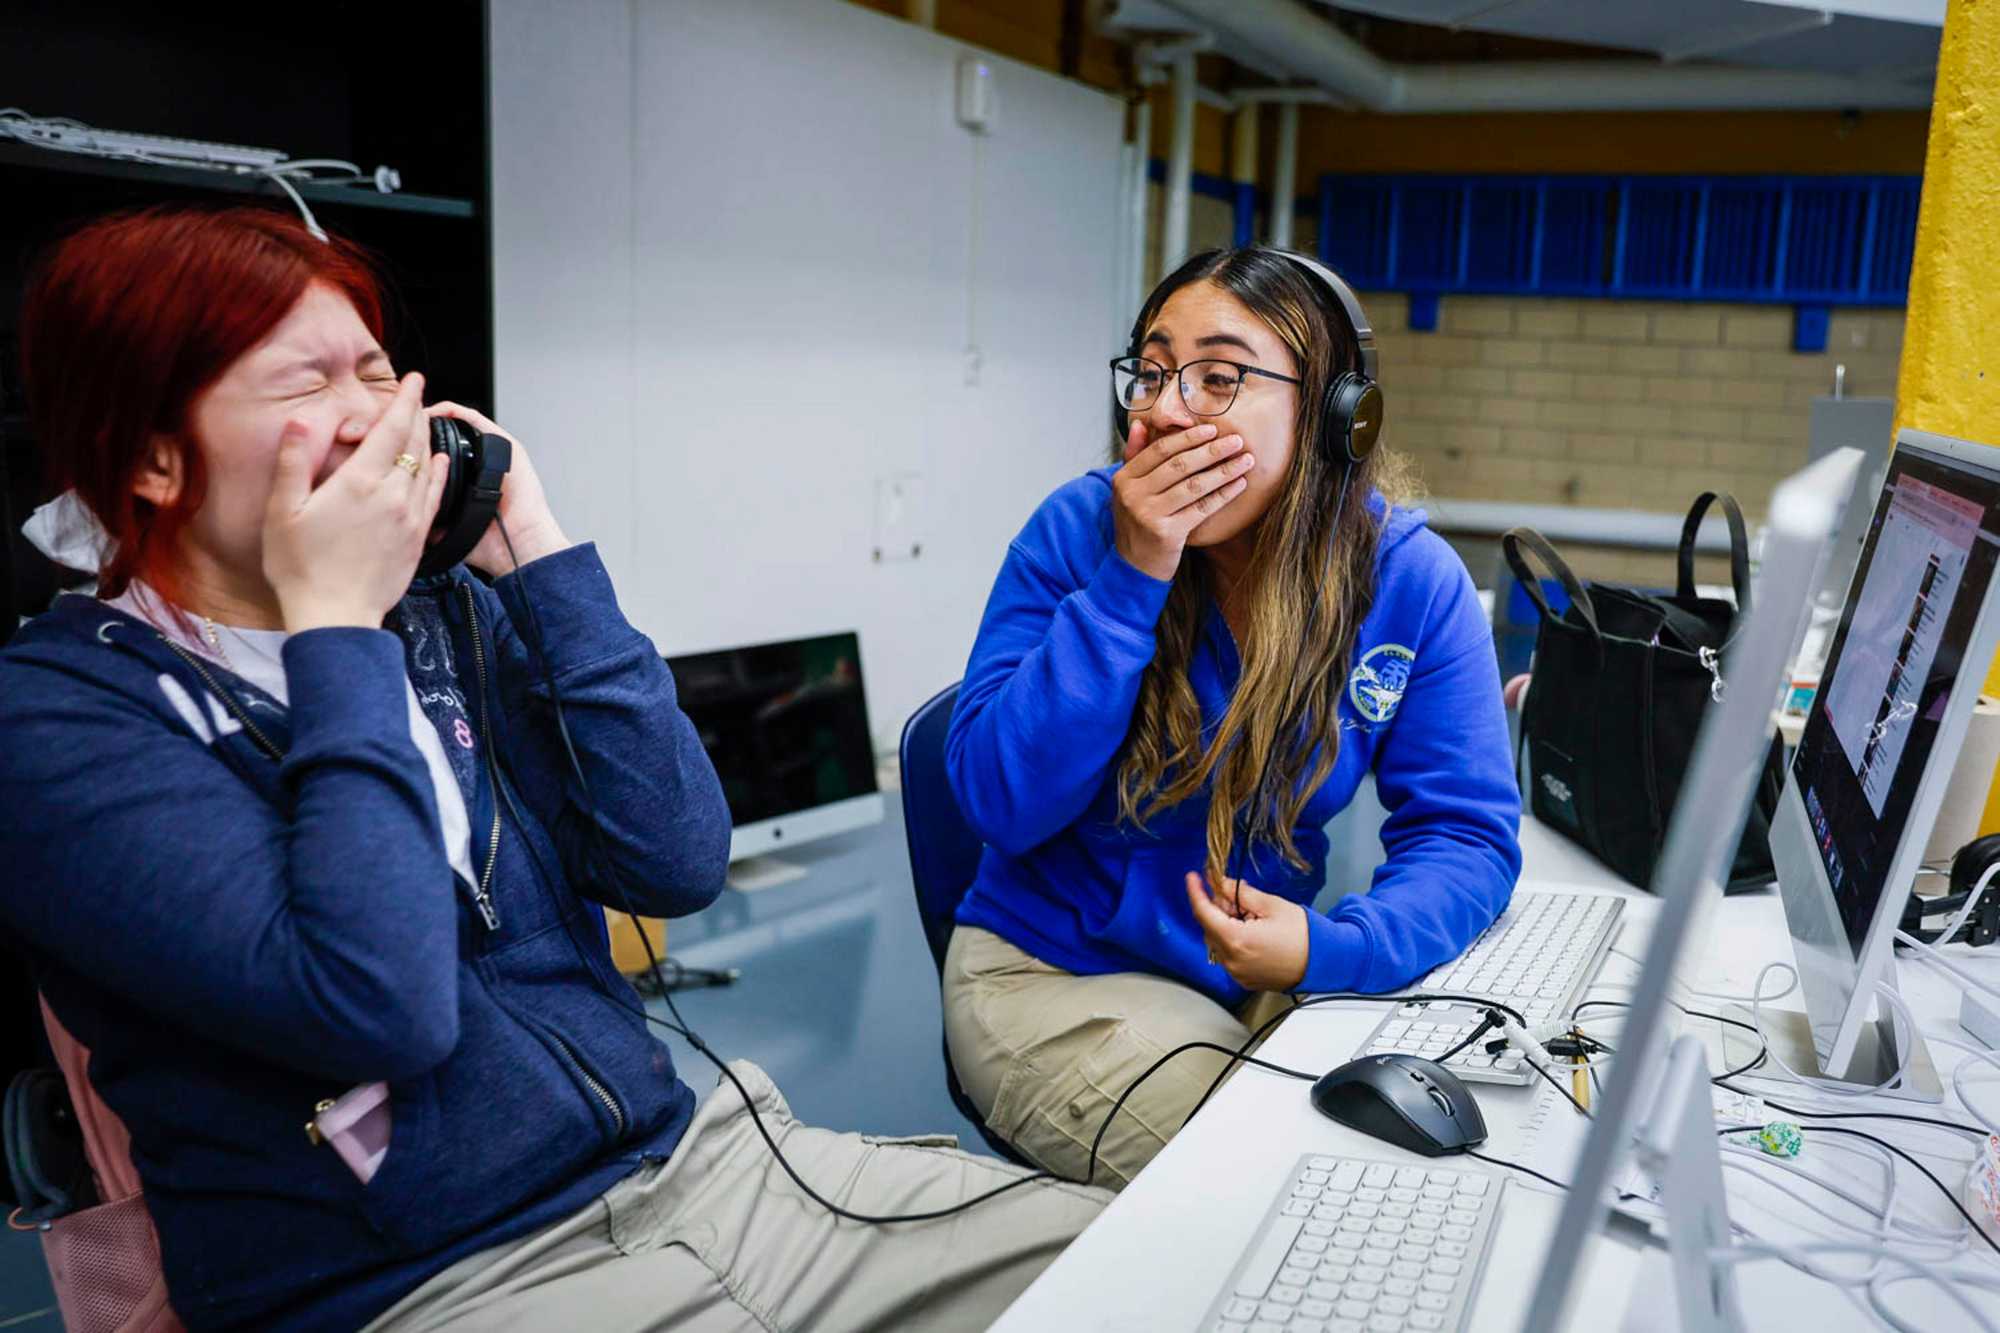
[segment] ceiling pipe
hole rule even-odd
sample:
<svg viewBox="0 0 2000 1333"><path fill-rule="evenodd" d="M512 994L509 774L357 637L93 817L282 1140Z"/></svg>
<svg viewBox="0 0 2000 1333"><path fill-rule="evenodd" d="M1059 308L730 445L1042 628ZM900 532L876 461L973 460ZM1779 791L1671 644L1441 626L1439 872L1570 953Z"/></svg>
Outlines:
<svg viewBox="0 0 2000 1333"><path fill-rule="evenodd" d="M1269 235L1271 246L1292 249L1297 192L1296 177L1298 151L1299 102L1286 101L1278 104L1278 125L1275 160L1272 180Z"/></svg>
<svg viewBox="0 0 2000 1333"><path fill-rule="evenodd" d="M1931 86L1808 72L1697 65L1658 65L1635 61L1555 61L1424 65L1388 63L1354 41L1331 22L1292 0L1150 0L1149 10L1171 11L1224 51L1249 53L1257 67L1280 70L1345 95L1371 111L1395 114L1482 112L1925 108L1931 103Z"/></svg>
<svg viewBox="0 0 2000 1333"><path fill-rule="evenodd" d="M1197 81L1194 52L1184 51L1171 60L1170 100L1172 111L1169 152L1165 176L1165 199L1160 260L1162 274L1178 266L1188 253L1192 194L1192 171Z"/></svg>

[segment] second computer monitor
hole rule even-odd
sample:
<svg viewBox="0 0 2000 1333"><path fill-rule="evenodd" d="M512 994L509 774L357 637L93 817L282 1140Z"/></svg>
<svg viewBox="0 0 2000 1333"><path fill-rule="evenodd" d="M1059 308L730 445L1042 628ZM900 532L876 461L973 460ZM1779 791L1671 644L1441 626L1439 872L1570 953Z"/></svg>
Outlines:
<svg viewBox="0 0 2000 1333"><path fill-rule="evenodd" d="M1876 1010L1876 986L1887 976L1891 943L1978 694L2000 638L2000 580L1993 577L2000 550L2000 449L1905 429L1890 462L1822 676L1773 826L1771 843L1809 1027L1810 1049L1796 1049L1829 1076L1872 1085L1886 1082L1904 1062L1890 1015ZM1904 1092L1929 1097L1935 1081L1926 1078Z"/></svg>

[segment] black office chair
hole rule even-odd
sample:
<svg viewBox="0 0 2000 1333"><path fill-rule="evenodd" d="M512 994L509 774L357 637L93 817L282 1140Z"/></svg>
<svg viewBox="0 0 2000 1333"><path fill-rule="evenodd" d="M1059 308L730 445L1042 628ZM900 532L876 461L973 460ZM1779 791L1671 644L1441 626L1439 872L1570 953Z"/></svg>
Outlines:
<svg viewBox="0 0 2000 1333"><path fill-rule="evenodd" d="M980 838L967 826L948 781L945 765L945 741L959 688L955 682L918 708L905 725L900 742L901 791L907 842L917 908L941 980L957 907L974 880L983 848ZM941 1040L947 1087L954 1104L980 1131L994 1151L1009 1161L1032 1166L988 1125L957 1079L948 1048Z"/></svg>

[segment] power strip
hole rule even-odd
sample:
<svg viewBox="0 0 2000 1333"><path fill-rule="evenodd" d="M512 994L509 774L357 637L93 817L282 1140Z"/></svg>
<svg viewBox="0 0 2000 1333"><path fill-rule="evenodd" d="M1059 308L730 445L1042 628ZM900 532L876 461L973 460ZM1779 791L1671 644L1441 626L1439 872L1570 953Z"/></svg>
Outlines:
<svg viewBox="0 0 2000 1333"><path fill-rule="evenodd" d="M1962 993L1959 1020L1960 1026L1990 1049L2000 1049L2000 1002L1967 987Z"/></svg>

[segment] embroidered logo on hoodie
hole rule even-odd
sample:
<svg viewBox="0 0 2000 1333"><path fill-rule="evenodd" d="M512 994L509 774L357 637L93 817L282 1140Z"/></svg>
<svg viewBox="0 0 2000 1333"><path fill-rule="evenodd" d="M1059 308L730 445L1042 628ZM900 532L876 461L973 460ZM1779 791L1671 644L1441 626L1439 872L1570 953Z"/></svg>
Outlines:
<svg viewBox="0 0 2000 1333"><path fill-rule="evenodd" d="M1368 650L1351 672L1349 686L1350 701L1358 714L1367 722L1378 726L1389 722L1394 716L1404 695L1415 658L1413 650L1399 644L1385 643Z"/></svg>

